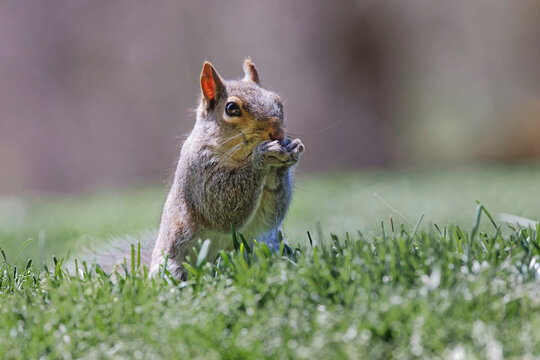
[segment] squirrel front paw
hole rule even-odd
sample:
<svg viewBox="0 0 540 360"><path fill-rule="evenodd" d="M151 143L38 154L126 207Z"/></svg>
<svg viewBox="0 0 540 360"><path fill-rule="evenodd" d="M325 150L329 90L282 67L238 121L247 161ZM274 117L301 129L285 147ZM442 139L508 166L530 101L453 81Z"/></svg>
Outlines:
<svg viewBox="0 0 540 360"><path fill-rule="evenodd" d="M301 154L302 154L305 148L302 142L298 139L291 140L285 139L280 141L276 140L272 141L264 141L257 147L257 151L264 160L265 164L272 166L291 166L297 163Z"/></svg>

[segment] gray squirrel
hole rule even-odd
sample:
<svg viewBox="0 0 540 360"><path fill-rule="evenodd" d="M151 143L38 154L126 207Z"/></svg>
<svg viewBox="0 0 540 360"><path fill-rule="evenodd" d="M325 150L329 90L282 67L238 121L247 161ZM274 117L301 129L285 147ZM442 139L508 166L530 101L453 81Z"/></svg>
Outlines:
<svg viewBox="0 0 540 360"><path fill-rule="evenodd" d="M170 273L177 278L186 278L186 272L182 264L200 240L211 239L207 260L215 260L220 250L229 250L233 248L231 228L243 234L248 241L256 240L265 243L274 250L279 248L279 230L290 204L293 186L293 169L305 148L300 139L289 139L285 136L283 107L281 99L277 94L262 87L256 67L248 57L243 64L245 76L239 80L223 80L210 62L204 62L200 79L201 93L195 126L183 144L172 184L163 208L159 231L155 241L143 245L142 261L150 266L150 275L156 275L165 263ZM119 262L113 254L102 251L107 257L104 262Z"/></svg>

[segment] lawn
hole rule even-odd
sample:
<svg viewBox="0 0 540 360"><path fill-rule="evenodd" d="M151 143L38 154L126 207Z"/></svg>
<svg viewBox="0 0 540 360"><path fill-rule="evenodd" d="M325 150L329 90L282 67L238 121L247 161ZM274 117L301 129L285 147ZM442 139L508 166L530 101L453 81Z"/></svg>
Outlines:
<svg viewBox="0 0 540 360"><path fill-rule="evenodd" d="M285 224L285 235L292 246L300 249L293 255L270 254L263 246L226 253L213 265L206 263L203 248L193 258L189 282L179 283L166 276L149 279L135 261L127 261L128 275L114 280L89 265L81 278L67 275L60 259L102 241L127 234L134 235L156 228L165 191L162 186L68 197L0 198L0 245L7 257L0 270L0 358L339 358L409 358L414 357L467 358L540 357L540 240L538 229L511 227L498 220L497 213L510 213L535 219L540 218L540 164L531 163L518 165L491 165L303 176L298 179L294 201ZM493 217L495 225L474 201L479 200Z"/></svg>

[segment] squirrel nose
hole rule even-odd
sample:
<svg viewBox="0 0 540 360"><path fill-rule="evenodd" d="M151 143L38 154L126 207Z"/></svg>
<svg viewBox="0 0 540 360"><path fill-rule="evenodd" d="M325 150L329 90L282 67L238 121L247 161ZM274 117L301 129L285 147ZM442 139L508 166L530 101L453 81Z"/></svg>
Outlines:
<svg viewBox="0 0 540 360"><path fill-rule="evenodd" d="M268 130L268 134L271 140L276 140L280 141L283 140L285 135L281 120L282 119L276 118L278 117L273 117L269 119L270 125Z"/></svg>
<svg viewBox="0 0 540 360"><path fill-rule="evenodd" d="M282 127L278 125L276 126L274 126L269 129L269 136L271 140L275 140L282 141L284 138L284 131Z"/></svg>

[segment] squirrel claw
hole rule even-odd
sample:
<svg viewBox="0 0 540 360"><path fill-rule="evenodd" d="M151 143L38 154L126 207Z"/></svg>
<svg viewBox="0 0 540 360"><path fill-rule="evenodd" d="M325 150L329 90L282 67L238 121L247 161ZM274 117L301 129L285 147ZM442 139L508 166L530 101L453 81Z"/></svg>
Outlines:
<svg viewBox="0 0 540 360"><path fill-rule="evenodd" d="M305 150L303 143L298 139L290 140L286 139L281 141L273 140L275 141L263 141L258 147L259 154L264 158L266 163L271 166L291 166L297 163L300 155Z"/></svg>

